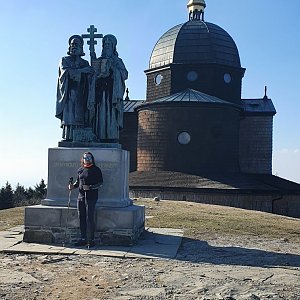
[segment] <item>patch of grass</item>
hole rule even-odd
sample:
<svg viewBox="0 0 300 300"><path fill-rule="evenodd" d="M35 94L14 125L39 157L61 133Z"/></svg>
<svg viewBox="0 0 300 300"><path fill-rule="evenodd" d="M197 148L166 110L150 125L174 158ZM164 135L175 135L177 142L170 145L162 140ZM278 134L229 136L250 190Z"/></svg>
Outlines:
<svg viewBox="0 0 300 300"><path fill-rule="evenodd" d="M252 235L268 238L285 238L295 242L300 242L300 219L296 219L262 212L245 210L236 208L211 205L189 202L162 200L158 203L151 199L138 199L135 203L141 205L145 205L146 209L146 216L153 216L146 219L146 226L154 227L180 228L185 230L185 237L198 238L206 234L226 234L243 236Z"/></svg>
<svg viewBox="0 0 300 300"><path fill-rule="evenodd" d="M15 208L0 210L0 231L2 231L19 225L23 225L24 223L24 207L17 207Z"/></svg>
<svg viewBox="0 0 300 300"><path fill-rule="evenodd" d="M146 209L146 216L152 216L146 219L146 226L150 227L173 228L179 228L184 230L185 237L198 239L206 235L218 234L242 236L247 236L252 235L267 238L287 239L292 242L300 242L300 219L291 218L257 211L252 211L235 208L180 201L173 201L163 200L156 202L152 199L139 199L133 202L138 205L145 205ZM24 207L17 207L12 209L0 210L0 230L5 230L20 225L24 224Z"/></svg>

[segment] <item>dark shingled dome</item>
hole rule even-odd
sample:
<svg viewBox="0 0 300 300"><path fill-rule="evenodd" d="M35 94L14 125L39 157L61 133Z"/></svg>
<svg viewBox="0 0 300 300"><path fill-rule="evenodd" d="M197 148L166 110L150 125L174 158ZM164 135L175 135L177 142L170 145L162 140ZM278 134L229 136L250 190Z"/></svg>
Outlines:
<svg viewBox="0 0 300 300"><path fill-rule="evenodd" d="M197 64L202 63L215 63L240 68L241 66L238 50L234 41L226 31L220 27L214 24L199 20L192 20L183 24L177 25L169 30L159 39L154 48L151 55L149 67L150 69L165 66L171 63Z"/></svg>

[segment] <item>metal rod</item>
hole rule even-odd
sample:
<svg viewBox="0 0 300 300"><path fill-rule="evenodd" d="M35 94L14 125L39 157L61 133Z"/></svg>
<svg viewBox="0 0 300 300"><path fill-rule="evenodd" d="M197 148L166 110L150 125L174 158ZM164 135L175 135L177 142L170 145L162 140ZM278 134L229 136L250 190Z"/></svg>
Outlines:
<svg viewBox="0 0 300 300"><path fill-rule="evenodd" d="M67 214L65 228L65 232L64 237L63 246L65 246L66 240L66 236L68 227L69 211L71 199L71 195L72 191L70 188L69 193L69 197L68 201ZM69 185L73 184L73 177L71 177L69 181Z"/></svg>

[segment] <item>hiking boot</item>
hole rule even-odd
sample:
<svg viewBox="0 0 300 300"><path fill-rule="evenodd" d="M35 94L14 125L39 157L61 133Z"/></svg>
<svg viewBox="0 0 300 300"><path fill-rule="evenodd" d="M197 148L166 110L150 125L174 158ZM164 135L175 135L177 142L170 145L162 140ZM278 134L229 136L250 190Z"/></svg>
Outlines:
<svg viewBox="0 0 300 300"><path fill-rule="evenodd" d="M94 240L90 240L92 241L89 241L87 245L88 249L95 247L95 245L96 245Z"/></svg>

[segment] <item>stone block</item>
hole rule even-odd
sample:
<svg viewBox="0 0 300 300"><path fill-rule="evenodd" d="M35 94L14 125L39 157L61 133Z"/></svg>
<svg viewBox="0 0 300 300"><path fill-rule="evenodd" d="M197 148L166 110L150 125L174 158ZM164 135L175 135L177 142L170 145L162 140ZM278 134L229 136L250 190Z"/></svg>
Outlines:
<svg viewBox="0 0 300 300"><path fill-rule="evenodd" d="M79 227L78 213L76 208L69 208L69 213L67 207L63 207L63 208L61 211L61 220L60 222L62 227L65 227L66 225L69 227Z"/></svg>
<svg viewBox="0 0 300 300"><path fill-rule="evenodd" d="M140 206L133 205L125 208L103 208L97 209L96 219L97 223L97 227L96 230L102 232L115 229L122 229L131 230L131 229L143 226L145 221L145 206Z"/></svg>
<svg viewBox="0 0 300 300"><path fill-rule="evenodd" d="M50 210L49 207L41 205L34 206L30 206L25 208L25 226L29 226L52 227L62 227L66 226L66 222L68 222L68 227L78 227L79 225L77 210L76 208L58 207L53 207L52 206Z"/></svg>
<svg viewBox="0 0 300 300"><path fill-rule="evenodd" d="M28 226L38 226L42 227L61 226L61 209L59 208L54 207L50 211L47 207L40 205L36 205L38 206L30 206L25 208L25 227Z"/></svg>
<svg viewBox="0 0 300 300"><path fill-rule="evenodd" d="M25 242L36 243L47 244L51 244L55 242L55 238L53 234L50 230L31 230L27 231L25 230L23 238L24 243Z"/></svg>

